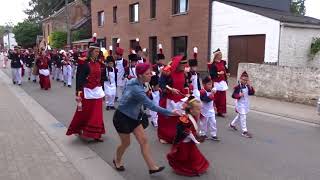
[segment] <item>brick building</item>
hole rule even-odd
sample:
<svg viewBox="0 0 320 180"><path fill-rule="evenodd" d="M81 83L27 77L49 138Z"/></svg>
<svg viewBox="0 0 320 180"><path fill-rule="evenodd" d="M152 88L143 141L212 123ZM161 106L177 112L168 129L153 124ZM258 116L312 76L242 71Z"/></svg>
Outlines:
<svg viewBox="0 0 320 180"><path fill-rule="evenodd" d="M83 27L91 30L91 20L90 12L88 8L82 1L83 0L76 0L68 4L69 17L70 21L70 27L71 31L79 29ZM66 17L66 10L65 6L50 16L42 20L43 39L45 46L48 42L48 38L52 32L58 31L67 32Z"/></svg>
<svg viewBox="0 0 320 180"><path fill-rule="evenodd" d="M278 46L281 42L279 38L279 34L280 24L286 23L303 24L303 28L310 24L317 25L318 21L314 19L302 16L295 16L290 13L290 6L291 0L180 0L91 0L92 24L92 31L97 33L100 45L106 47L110 45L115 45L117 38L121 39L121 46L127 50L125 56L129 51L128 49L134 46L134 40L139 37L141 47L149 49L149 56L152 61L157 53L157 44L161 43L167 60L176 54L185 53L191 58L193 46L197 46L199 50L198 57L200 66L200 70L206 70L206 63L211 57L213 51L217 48L221 48L223 52L223 57L230 60L229 62L235 74L239 62L248 62L261 63L270 62L279 64L280 50ZM243 43L236 43L236 38L240 38L241 42L248 43L253 38L254 45L250 47L261 47L259 50L244 48ZM269 24L257 23L266 21L273 23L272 26L264 27ZM256 52L252 56L246 55L249 52ZM286 50L286 45L281 47Z"/></svg>
<svg viewBox="0 0 320 180"><path fill-rule="evenodd" d="M92 0L91 9L92 7L92 31L97 33L102 46L107 46L115 44L117 38L121 39L120 45L127 50L126 56L130 47L134 45L134 40L139 37L141 47L149 49L150 59L153 60L157 52L157 44L161 43L163 45L164 53L168 60L174 55L181 53L186 53L192 56L192 50L195 45L199 50L198 59L203 62L207 61L209 56L208 52L209 36L208 32L209 16L209 0L203 0L199 1L177 0L175 6L172 0L160 0L162 1L151 0ZM201 63L201 67L204 68L205 63Z"/></svg>

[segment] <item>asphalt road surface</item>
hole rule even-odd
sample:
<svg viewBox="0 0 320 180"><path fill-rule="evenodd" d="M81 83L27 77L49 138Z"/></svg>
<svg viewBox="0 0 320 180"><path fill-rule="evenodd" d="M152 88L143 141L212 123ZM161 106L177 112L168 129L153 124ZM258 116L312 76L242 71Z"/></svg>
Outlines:
<svg viewBox="0 0 320 180"><path fill-rule="evenodd" d="M249 131L253 133L253 139L248 139L241 136L240 132L231 131L227 126L235 115L234 110L229 107L227 118L217 118L218 128L218 135L221 139L221 142L217 142L207 141L199 145L202 152L210 162L210 167L207 173L199 177L193 179L208 180L316 180L320 179L320 131L319 126L310 124L296 122L284 118L257 112L249 112L247 119ZM185 177L176 175L167 163L166 156L170 149L171 145L163 145L158 142L156 133L156 129L151 126L147 129L147 134L151 145L153 156L160 165L166 165L165 171L155 176L149 176L147 167L140 153L140 149L133 135L131 145L125 155L124 160L126 171L120 173L124 178L130 180L146 179L167 180L175 180L190 179ZM68 127L74 113L76 106L74 94L74 87L70 88L66 87L60 82L52 81L52 89L48 91L41 91L38 83L35 84L24 79L22 88L54 116L58 120L64 125ZM112 160L119 140L112 123L113 111L104 111L104 120L106 128L106 132L103 143L88 143L87 145L104 159L108 163L112 166ZM6 74L10 74L8 69Z"/></svg>

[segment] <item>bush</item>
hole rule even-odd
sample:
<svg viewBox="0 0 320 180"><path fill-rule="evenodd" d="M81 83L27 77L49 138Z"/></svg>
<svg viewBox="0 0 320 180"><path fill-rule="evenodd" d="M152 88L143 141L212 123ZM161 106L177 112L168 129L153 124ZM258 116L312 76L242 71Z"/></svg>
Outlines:
<svg viewBox="0 0 320 180"><path fill-rule="evenodd" d="M64 48L64 47L67 43L67 32L63 32L57 31L56 32L52 32L50 35L50 45L54 48L59 48L57 49L63 48Z"/></svg>

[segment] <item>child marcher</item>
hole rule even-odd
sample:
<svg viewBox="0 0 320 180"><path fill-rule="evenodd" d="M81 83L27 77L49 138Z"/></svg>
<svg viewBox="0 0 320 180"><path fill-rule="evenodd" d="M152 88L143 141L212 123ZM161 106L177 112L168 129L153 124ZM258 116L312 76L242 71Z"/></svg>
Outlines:
<svg viewBox="0 0 320 180"><path fill-rule="evenodd" d="M232 95L232 98L236 99L235 106L237 114L238 113L236 117L234 119L229 125L233 130L237 131L236 124L238 122L240 122L240 124L242 132L242 136L249 138L252 138L251 132L250 134L247 129L246 116L248 114L249 110L249 96L250 96L254 95L255 91L253 87L250 85L249 81L249 77L246 71L245 71L241 74L240 78L240 82L234 89L234 91Z"/></svg>
<svg viewBox="0 0 320 180"><path fill-rule="evenodd" d="M160 96L160 91L159 80L159 76L154 72L153 71L153 76L151 78L150 85L152 90L151 94L151 98L154 104L158 106L159 106ZM155 112L150 110L151 119L151 123L154 127L158 127L158 116L157 112Z"/></svg>
<svg viewBox="0 0 320 180"><path fill-rule="evenodd" d="M115 66L115 61L111 53L108 54L110 54L106 59L107 66L106 68L106 72L104 80L104 84L105 98L106 110L115 110L115 106L114 106L116 94L117 73L117 69L113 66Z"/></svg>
<svg viewBox="0 0 320 180"><path fill-rule="evenodd" d="M205 138L216 141L220 141L220 140L217 136L217 125L216 123L215 112L214 95L216 91L213 87L213 83L211 78L212 77L208 76L202 80L203 87L200 91L200 97L202 104L201 113L203 117L201 119L199 123L200 129L199 135ZM206 135L209 134L209 136Z"/></svg>
<svg viewBox="0 0 320 180"><path fill-rule="evenodd" d="M197 147L196 143L197 144L201 143L197 140L197 136L199 131L197 123L200 117L201 113L201 102L194 97L195 96L190 96L187 101L185 110L186 112L185 116L180 117L177 126L177 131L173 146L170 152L167 157L169 164L177 174L188 176L198 176L206 172L210 164Z"/></svg>

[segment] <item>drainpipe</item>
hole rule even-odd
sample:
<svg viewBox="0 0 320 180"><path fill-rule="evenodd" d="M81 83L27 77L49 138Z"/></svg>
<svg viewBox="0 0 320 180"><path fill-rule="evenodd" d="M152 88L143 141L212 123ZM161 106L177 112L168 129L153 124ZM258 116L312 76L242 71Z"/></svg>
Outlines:
<svg viewBox="0 0 320 180"><path fill-rule="evenodd" d="M212 10L213 0L209 0L209 16L208 20L209 18L208 22L209 20L208 25L208 55L207 53L208 57L209 62L210 61L211 53L211 45L212 37L211 39L212 33L211 35L212 27Z"/></svg>
<svg viewBox="0 0 320 180"><path fill-rule="evenodd" d="M283 29L284 27L283 23L280 22L280 28L279 35L278 50L278 66L280 66L280 57L281 43L281 37L283 33Z"/></svg>

